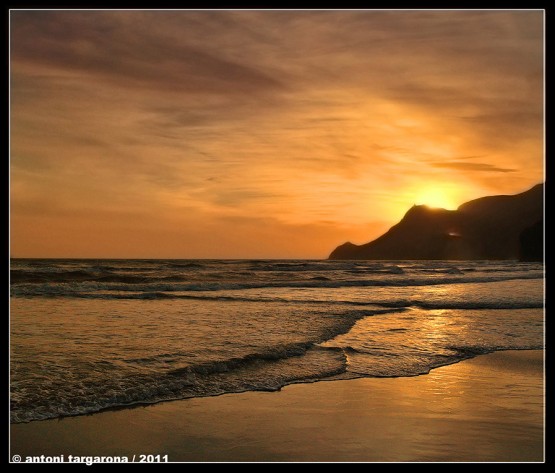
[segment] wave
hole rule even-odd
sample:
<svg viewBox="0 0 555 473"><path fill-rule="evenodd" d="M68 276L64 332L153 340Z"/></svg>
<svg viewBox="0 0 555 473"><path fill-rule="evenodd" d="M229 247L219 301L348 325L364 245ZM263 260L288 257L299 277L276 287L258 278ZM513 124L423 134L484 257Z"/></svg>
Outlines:
<svg viewBox="0 0 555 473"><path fill-rule="evenodd" d="M10 423L25 423L33 421L89 414L117 408L129 408L169 401L251 391L277 391L286 385L330 379L349 379L365 377L385 378L402 377L411 377L428 374L432 369L460 362L481 355L504 350L529 350L544 349L539 345L522 346L517 348L505 346L493 347L461 346L448 347L453 350L453 355L434 355L408 366L403 363L395 363L396 354L373 352L371 357L367 352L350 347L324 347L300 344L287 349L257 354L226 360L202 363L149 376L130 376L102 385L103 391L95 391L99 385L90 384L81 388L75 397L66 386L54 398L46 399L38 393L41 402L29 404L12 395ZM391 358L395 362L385 366L378 364L360 364L360 357L375 361L380 358ZM309 362L303 362L300 372L291 359L295 357L310 358ZM354 355L359 357L355 365L351 362ZM267 376L268 371L274 374Z"/></svg>
<svg viewBox="0 0 555 473"><path fill-rule="evenodd" d="M110 408L149 404L168 400L217 395L227 393L249 391L278 390L286 384L324 378L345 372L346 362L341 350L321 348L316 344L347 332L358 320L366 316L395 311L390 309L360 311L354 310L333 318L333 325L322 329L304 340L282 344L227 358L190 363L191 353L162 353L157 355L134 358L119 358L86 363L77 374L70 375L52 370L43 370L42 375L33 380L33 390L26 389L13 377L18 368L12 369L11 422L16 423L93 413Z"/></svg>
<svg viewBox="0 0 555 473"><path fill-rule="evenodd" d="M415 269L414 271L419 273L436 274L454 274L461 275L465 272L456 267L452 267L450 268L429 268ZM506 273L506 268L505 271Z"/></svg>
<svg viewBox="0 0 555 473"><path fill-rule="evenodd" d="M178 294L162 292L116 293L83 293L76 292L67 294L63 297L83 299L122 300L192 300L263 303L281 303L307 305L367 306L380 307L391 309L398 309L414 307L431 310L442 309L476 310L483 309L540 309L545 307L544 302L539 300L511 300L471 301L450 300L446 299L439 301L422 301L421 299L375 300L370 301L311 299L294 299L275 297L253 297L220 295L190 294ZM36 296L57 297L57 294L35 294Z"/></svg>
<svg viewBox="0 0 555 473"><path fill-rule="evenodd" d="M25 283L32 284L57 283L87 282L104 283L119 283L126 284L157 283L180 282L189 280L186 276L172 275L162 276L142 275L118 274L108 271L73 270L65 271L42 271L10 270L10 279L12 284L21 284Z"/></svg>
<svg viewBox="0 0 555 473"><path fill-rule="evenodd" d="M413 305L419 308L431 310L440 309L456 309L469 310L492 309L542 309L545 305L543 301L519 301L449 301L433 302L415 301Z"/></svg>
<svg viewBox="0 0 555 473"><path fill-rule="evenodd" d="M112 262L18 263L11 271L11 294L16 298L57 298L133 300L137 303L84 303L80 301L12 300L12 309L23 315L36 307L46 325L50 320L46 311L68 310L80 342L90 335L79 334L80 322L89 312L102 310L134 314L130 319L116 317L123 329L141 327L136 321L149 320L145 327L156 326L161 336L132 350L117 351L112 344L108 351L82 355L77 342L71 365L28 357L18 369L17 357L12 358L12 423L92 413L105 409L147 404L168 400L254 390L276 390L287 384L334 378L369 376L412 376L480 354L503 349L541 348L536 343L543 328L541 282L544 276L538 266L517 264L429 263L234 261L164 261L151 263L143 261ZM447 309L444 328L456 325L457 317L478 318L476 332L492 335L487 340L471 331L464 337L453 337L438 326L439 338L428 337L432 325L426 325L426 317L436 317L434 309ZM238 331L238 319L260 331L247 340ZM199 322L201 334L211 333L199 343L188 340ZM111 325L95 324L96 336L103 341ZM174 303L178 300L227 301L231 304ZM421 346L412 342L410 326L424 337ZM13 317L23 328L34 322L32 317ZM472 284L476 286L429 289L425 286ZM12 338L25 347L28 342L16 329ZM210 332L202 324L217 316ZM483 284L514 280L519 282L479 287ZM176 334L183 333L183 339L164 345ZM290 327L292 336L282 336L283 327ZM358 343L373 352L352 348ZM128 333L145 335L147 328ZM507 309L500 312L484 313L491 309ZM195 310L204 316L195 319ZM483 310L477 315L467 310ZM348 288L336 291L326 289Z"/></svg>
<svg viewBox="0 0 555 473"><path fill-rule="evenodd" d="M74 416L93 413L108 409L145 405L166 401L249 391L276 391L288 384L326 378L344 373L346 369L346 362L341 350L320 348L310 343L299 343L225 360L206 362L150 374L131 374L106 380L102 383L80 383L75 386L57 386L58 390L55 394L38 390L35 397L27 401L12 393L11 416L11 423L20 423L53 418ZM291 362L291 358L300 357L304 361L297 363Z"/></svg>
<svg viewBox="0 0 555 473"><path fill-rule="evenodd" d="M42 283L51 281L55 282L76 281L81 281L88 280L92 277L95 277L90 272L82 270L73 270L61 272L45 271L36 271L14 270L10 270L10 279L11 283Z"/></svg>
<svg viewBox="0 0 555 473"><path fill-rule="evenodd" d="M191 282L186 277L171 275L154 278L143 276L106 274L94 275L80 271L73 271L61 273L49 273L33 272L29 274L22 274L17 271L12 271L11 280L12 295L19 296L50 295L70 296L72 292L101 291L160 292L210 292L226 290L244 290L274 288L331 288L382 287L408 287L431 286L455 284L488 283L515 280L543 279L543 273L512 274L504 276L491 276L428 278L334 280L318 276L303 280L253 281L205 281Z"/></svg>
<svg viewBox="0 0 555 473"><path fill-rule="evenodd" d="M480 355L492 353L496 351L515 350L536 350L545 348L541 345L526 345L518 347L506 346L507 345L494 346L448 345L444 348L453 352L454 353L448 356L443 354L438 355L446 359L451 358L456 361L461 361L466 359L475 357ZM397 358L401 356L400 354L387 352L374 349L369 351L359 348L355 348L351 346L340 347L346 354L351 354L370 355L374 357L386 357ZM392 331L405 329L389 329ZM332 347L338 349L338 347Z"/></svg>
<svg viewBox="0 0 555 473"><path fill-rule="evenodd" d="M201 363L175 369L168 372L167 375L172 376L186 376L190 374L209 374L227 372L261 361L274 361L286 358L303 355L313 344L312 342L301 342L267 349L261 352L253 353L240 357L231 358L226 360Z"/></svg>
<svg viewBox="0 0 555 473"><path fill-rule="evenodd" d="M512 350L540 350L545 348L541 345L530 344L517 347L509 346L449 346L444 348L451 353L432 353L415 357L406 356L396 353L381 352L377 350L367 351L349 346L343 348L347 361L347 372L358 377L390 378L407 377L413 377L427 374L434 369L453 364L479 356L499 351Z"/></svg>

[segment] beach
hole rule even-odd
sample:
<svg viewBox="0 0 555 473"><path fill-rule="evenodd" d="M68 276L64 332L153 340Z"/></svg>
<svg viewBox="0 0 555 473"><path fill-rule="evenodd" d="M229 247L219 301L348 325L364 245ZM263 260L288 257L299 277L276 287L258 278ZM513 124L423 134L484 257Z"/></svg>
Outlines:
<svg viewBox="0 0 555 473"><path fill-rule="evenodd" d="M309 12L302 9L223 9L121 10L28 8L9 11L10 62L9 278L9 453L11 463L379 462L543 462L545 458L546 366L545 177L545 14L543 9L494 10L488 9L338 9Z"/></svg>
<svg viewBox="0 0 555 473"><path fill-rule="evenodd" d="M433 370L427 375L393 378L367 378L288 385L278 392L250 392L166 402L148 406L99 412L95 414L11 425L11 455L31 456L48 455L112 456L123 455L130 458L144 454L167 455L170 462L271 461L390 462L543 461L544 445L543 350L510 350L485 355Z"/></svg>

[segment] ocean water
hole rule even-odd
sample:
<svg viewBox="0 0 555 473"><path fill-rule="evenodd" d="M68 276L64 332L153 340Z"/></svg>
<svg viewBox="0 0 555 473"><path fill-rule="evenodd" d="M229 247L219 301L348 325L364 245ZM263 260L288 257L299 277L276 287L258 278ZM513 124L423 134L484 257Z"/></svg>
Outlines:
<svg viewBox="0 0 555 473"><path fill-rule="evenodd" d="M277 390L290 383L361 377L390 377L423 375L434 368L498 350L544 348L544 272L541 263L439 261L160 260L31 260L15 259L11 261L10 310L11 421L15 423L91 413L110 408L153 403L161 401L252 390Z"/></svg>

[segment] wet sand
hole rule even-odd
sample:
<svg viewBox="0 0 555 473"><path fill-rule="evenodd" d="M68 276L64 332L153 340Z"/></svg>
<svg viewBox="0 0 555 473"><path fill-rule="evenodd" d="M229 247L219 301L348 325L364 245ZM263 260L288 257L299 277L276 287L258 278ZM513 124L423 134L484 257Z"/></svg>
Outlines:
<svg viewBox="0 0 555 473"><path fill-rule="evenodd" d="M106 412L86 416L11 425L11 455L31 456L46 455L114 455L167 454L170 461L374 461L543 461L543 351L507 351L494 353L433 370L427 375L410 378L374 378L290 385L275 393L254 392L168 402L150 406Z"/></svg>

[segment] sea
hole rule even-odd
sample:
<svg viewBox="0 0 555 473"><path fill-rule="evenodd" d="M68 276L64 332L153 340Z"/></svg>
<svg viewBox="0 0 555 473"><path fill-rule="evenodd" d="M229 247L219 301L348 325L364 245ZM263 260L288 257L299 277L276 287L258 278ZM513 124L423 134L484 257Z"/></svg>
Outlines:
<svg viewBox="0 0 555 473"><path fill-rule="evenodd" d="M94 413L102 410L144 405L166 401L249 391L277 391L287 384L366 377L399 377L425 375L432 369L498 350L544 349L544 265L512 261L341 261L319 260L166 260L12 259L10 270L10 379L11 423L18 423Z"/></svg>

